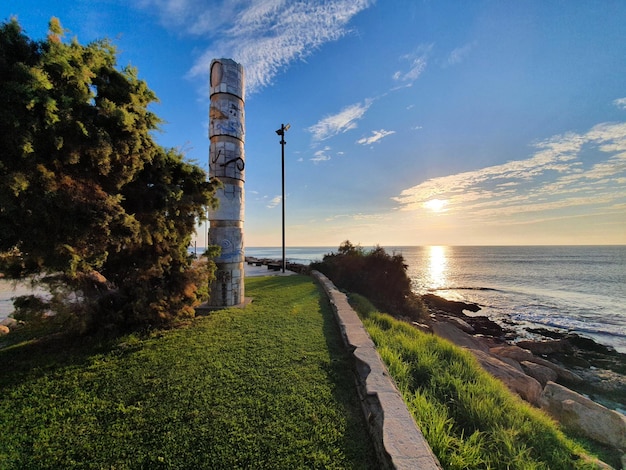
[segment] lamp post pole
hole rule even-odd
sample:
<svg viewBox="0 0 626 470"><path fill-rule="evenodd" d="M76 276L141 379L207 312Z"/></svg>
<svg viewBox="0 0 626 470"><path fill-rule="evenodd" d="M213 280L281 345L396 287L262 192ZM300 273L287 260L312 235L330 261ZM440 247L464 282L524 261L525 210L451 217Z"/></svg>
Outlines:
<svg viewBox="0 0 626 470"><path fill-rule="evenodd" d="M285 125L281 123L281 128L275 132L281 137L280 145L281 143L281 151L282 185L282 199L281 197L282 205L282 271L284 274L286 268L285 247L285 153L284 149L286 142L284 136L286 131L290 128L290 124Z"/></svg>

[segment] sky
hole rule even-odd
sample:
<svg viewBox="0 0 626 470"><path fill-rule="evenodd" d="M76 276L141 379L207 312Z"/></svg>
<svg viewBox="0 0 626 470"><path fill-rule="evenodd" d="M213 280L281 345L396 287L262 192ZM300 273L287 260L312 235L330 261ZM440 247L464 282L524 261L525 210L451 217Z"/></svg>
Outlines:
<svg viewBox="0 0 626 470"><path fill-rule="evenodd" d="M477 0L473 1L395 0L76 0L1 0L0 11L3 22L15 15L29 38L44 39L49 19L55 15L81 44L107 37L118 47L118 66L133 65L161 101L152 110L165 121L155 138L164 147L175 147L208 171L208 69L212 58L232 58L243 65L246 73L245 200L245 245L251 247L282 245L281 147L275 131L288 122L291 126L285 135L285 218L287 246L338 246L344 239L363 246L626 244L626 3L622 0ZM197 246L206 244L206 224L198 229Z"/></svg>

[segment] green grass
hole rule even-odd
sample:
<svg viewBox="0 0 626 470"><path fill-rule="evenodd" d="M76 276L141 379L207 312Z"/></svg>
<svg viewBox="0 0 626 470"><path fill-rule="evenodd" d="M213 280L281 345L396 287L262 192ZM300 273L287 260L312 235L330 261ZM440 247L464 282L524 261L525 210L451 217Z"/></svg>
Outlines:
<svg viewBox="0 0 626 470"><path fill-rule="evenodd" d="M387 315L376 312L364 298L354 295L350 301L363 318L364 324L417 423L435 454L446 469L563 469L596 468L584 457L585 450L563 434L552 420L508 391L504 385L483 371L471 353L435 336L422 333L407 323L398 321Z"/></svg>
<svg viewBox="0 0 626 470"><path fill-rule="evenodd" d="M246 290L255 301L245 309L222 310L173 330L126 336L113 341L71 341L66 338L26 341L0 349L0 469L102 469L121 469L348 468L362 469L374 467L375 457L366 431L352 376L349 356L343 351L328 301L308 276L247 278Z"/></svg>

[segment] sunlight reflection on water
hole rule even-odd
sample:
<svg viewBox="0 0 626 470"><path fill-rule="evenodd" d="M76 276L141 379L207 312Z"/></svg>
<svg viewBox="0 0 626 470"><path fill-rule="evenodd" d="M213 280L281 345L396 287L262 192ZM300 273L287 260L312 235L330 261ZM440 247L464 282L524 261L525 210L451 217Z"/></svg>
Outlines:
<svg viewBox="0 0 626 470"><path fill-rule="evenodd" d="M448 269L447 246L430 246L429 249L428 289L434 290L446 287L447 283Z"/></svg>

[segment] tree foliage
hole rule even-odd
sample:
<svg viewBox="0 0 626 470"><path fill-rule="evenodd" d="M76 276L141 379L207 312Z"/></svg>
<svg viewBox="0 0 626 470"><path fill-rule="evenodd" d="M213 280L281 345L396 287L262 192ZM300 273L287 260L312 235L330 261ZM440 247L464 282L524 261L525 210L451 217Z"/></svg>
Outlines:
<svg viewBox="0 0 626 470"><path fill-rule="evenodd" d="M0 25L0 222L0 272L9 277L44 276L58 305L47 303L46 307L60 313L61 305L88 327L111 323L129 324L161 321L186 312L197 299L197 286L207 283L212 270L209 262L196 270L186 252L197 221L205 219L206 207L215 203L213 182L207 182L202 169L184 160L180 152L157 145L150 134L158 128L160 120L148 107L158 99L132 67L116 68L116 48L106 39L83 46L75 39L66 42L60 21L52 18L46 40L36 41L27 38L15 18Z"/></svg>
<svg viewBox="0 0 626 470"><path fill-rule="evenodd" d="M339 247L337 253L331 253L324 256L322 262L312 264L310 268L318 270L326 275L340 288L350 292L361 294L367 298L379 308L393 315L417 319L425 314L425 309L419 297L411 291L411 281L406 272L407 267L401 254L388 255L382 247L378 246L368 252L361 247L353 245L350 241L344 241Z"/></svg>

